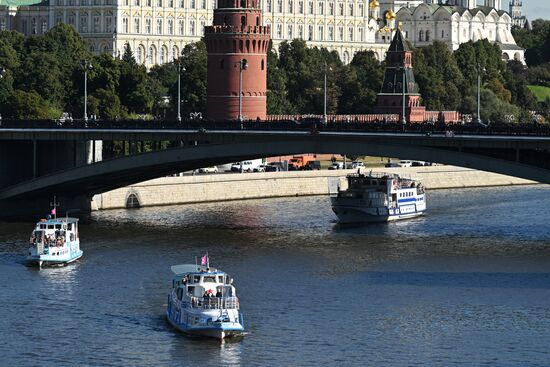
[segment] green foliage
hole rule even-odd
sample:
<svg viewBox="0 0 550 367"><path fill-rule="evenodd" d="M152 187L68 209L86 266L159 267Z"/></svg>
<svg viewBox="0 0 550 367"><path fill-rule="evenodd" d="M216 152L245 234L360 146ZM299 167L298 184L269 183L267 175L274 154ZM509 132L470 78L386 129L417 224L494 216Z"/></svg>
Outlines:
<svg viewBox="0 0 550 367"><path fill-rule="evenodd" d="M550 21L541 19L538 19L532 22L532 30L526 29L520 29L514 28L512 31L514 38L518 45L526 49L525 57L528 65L531 66L536 66L550 61Z"/></svg>
<svg viewBox="0 0 550 367"><path fill-rule="evenodd" d="M377 94L381 88L383 79L384 69L372 51L361 51L356 53L349 66L345 67L341 78L342 92L339 102L339 113L346 114L356 114L371 113L376 100Z"/></svg>
<svg viewBox="0 0 550 367"><path fill-rule="evenodd" d="M548 98L550 98L550 87L540 86L529 85L528 87L534 95L538 101L542 102L546 100Z"/></svg>
<svg viewBox="0 0 550 367"><path fill-rule="evenodd" d="M17 119L50 119L57 118L61 115L61 111L53 107L36 92L34 91L27 92L22 90L15 90L7 100L4 106L5 110L4 110L6 117Z"/></svg>

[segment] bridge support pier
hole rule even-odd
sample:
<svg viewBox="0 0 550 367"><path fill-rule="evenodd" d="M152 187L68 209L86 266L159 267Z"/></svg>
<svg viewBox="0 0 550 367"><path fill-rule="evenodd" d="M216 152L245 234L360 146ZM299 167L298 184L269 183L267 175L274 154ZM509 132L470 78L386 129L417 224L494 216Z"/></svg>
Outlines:
<svg viewBox="0 0 550 367"><path fill-rule="evenodd" d="M33 220L40 218L45 218L51 211L50 203L53 201L53 196L51 197L32 198L28 199L24 198L19 199L3 200L0 201L0 219L16 219L24 221ZM67 214L70 216L86 214L91 212L91 196L83 195L73 197L69 196L57 195L56 200L60 205L57 209L57 213L58 217L63 217Z"/></svg>

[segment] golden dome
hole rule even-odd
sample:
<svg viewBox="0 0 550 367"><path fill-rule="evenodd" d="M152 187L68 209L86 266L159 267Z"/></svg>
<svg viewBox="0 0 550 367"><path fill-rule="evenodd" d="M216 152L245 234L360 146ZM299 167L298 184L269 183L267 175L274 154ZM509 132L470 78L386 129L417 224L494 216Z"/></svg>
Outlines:
<svg viewBox="0 0 550 367"><path fill-rule="evenodd" d="M369 5L370 8L379 8L379 2L376 0L372 0Z"/></svg>
<svg viewBox="0 0 550 367"><path fill-rule="evenodd" d="M386 12L386 16L385 14L386 20L394 20L396 17L395 11L394 13L393 10L388 10L390 11Z"/></svg>

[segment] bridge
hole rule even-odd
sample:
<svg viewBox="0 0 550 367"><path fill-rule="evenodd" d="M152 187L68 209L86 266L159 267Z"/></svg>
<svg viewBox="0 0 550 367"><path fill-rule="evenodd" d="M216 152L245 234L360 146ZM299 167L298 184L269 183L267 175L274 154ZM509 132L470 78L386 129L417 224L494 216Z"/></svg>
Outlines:
<svg viewBox="0 0 550 367"><path fill-rule="evenodd" d="M61 197L62 209L89 210L90 199L95 194L154 178L207 166L263 157L308 153L319 153L397 157L448 164L509 175L550 184L550 132L540 128L509 131L456 126L452 127L418 126L368 125L342 124L338 126L289 122L282 124L210 124L202 122L194 125L158 126L149 123L141 126L79 126L13 127L4 125L0 130L0 168L3 175L0 179L0 208L4 215L27 215L31 213L44 213L53 195ZM100 152L94 142L107 142L120 141L128 147L131 154L115 156L105 148ZM155 142L153 151L143 152L143 141ZM111 157L99 161L102 152Z"/></svg>

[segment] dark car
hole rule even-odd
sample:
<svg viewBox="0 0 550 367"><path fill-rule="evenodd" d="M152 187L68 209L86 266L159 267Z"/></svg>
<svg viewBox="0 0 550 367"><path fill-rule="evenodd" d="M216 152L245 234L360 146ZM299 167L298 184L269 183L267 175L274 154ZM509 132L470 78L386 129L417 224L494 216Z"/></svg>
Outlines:
<svg viewBox="0 0 550 367"><path fill-rule="evenodd" d="M394 167L400 167L402 166L396 163L391 162L386 164L385 163L385 167L389 168Z"/></svg>

